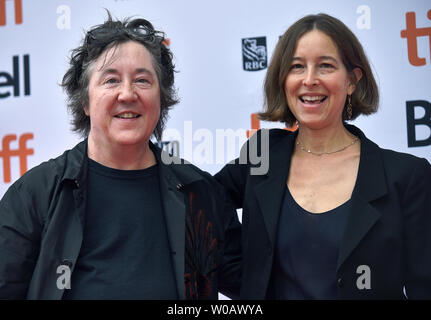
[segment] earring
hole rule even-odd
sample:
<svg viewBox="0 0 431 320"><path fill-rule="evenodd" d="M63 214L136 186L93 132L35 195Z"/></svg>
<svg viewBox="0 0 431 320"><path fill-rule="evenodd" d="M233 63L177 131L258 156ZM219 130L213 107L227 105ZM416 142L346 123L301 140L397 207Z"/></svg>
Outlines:
<svg viewBox="0 0 431 320"><path fill-rule="evenodd" d="M353 112L352 108L351 99L351 95L348 95L348 103L346 111L347 113L347 119L350 120L351 120L352 116L352 112Z"/></svg>
<svg viewBox="0 0 431 320"><path fill-rule="evenodd" d="M296 125L298 129L300 125L298 120L297 119L296 124Z"/></svg>

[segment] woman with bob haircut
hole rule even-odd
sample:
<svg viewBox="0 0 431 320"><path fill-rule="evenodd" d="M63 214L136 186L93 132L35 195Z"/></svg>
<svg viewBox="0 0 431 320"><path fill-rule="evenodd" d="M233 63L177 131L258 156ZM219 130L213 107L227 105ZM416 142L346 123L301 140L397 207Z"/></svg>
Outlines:
<svg viewBox="0 0 431 320"><path fill-rule="evenodd" d="M242 225L242 243L243 249L241 299L431 299L431 167L428 161L411 155L383 149L368 139L360 129L346 123L362 114L367 115L377 112L379 97L377 85L362 46L354 34L339 20L326 14L307 15L295 22L279 40L266 75L265 84L265 109L259 116L264 120L284 122L287 126L298 125L296 132L280 129L260 130L243 147L240 158L225 166L215 177L228 189L231 200L237 208L243 208ZM253 143L262 151L268 150L269 168L265 175L252 174L253 162L241 159Z"/></svg>

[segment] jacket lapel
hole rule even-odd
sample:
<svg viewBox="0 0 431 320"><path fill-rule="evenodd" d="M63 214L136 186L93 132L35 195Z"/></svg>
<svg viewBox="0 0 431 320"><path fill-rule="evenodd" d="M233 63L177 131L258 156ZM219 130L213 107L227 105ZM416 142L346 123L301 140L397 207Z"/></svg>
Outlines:
<svg viewBox="0 0 431 320"><path fill-rule="evenodd" d="M380 219L380 214L372 205L372 201L384 196L387 192L385 173L379 147L374 143L365 137L361 130L351 125L346 125L347 129L360 138L361 142L361 154L357 180L352 195L352 199L351 210L347 222L340 248L337 265L337 271L359 243L373 226ZM296 133L289 134L277 144L272 146L270 151L269 168L268 174L263 176L256 176L257 181L254 189L256 198L265 222L265 226L272 245L274 247L276 239L280 210L284 195Z"/></svg>
<svg viewBox="0 0 431 320"><path fill-rule="evenodd" d="M185 186L194 182L202 179L202 175L190 167L188 162L179 158L170 156L167 152L158 148L150 142L150 147L156 157L159 169L160 190L164 215L170 248L172 256L172 260L178 294L178 298L182 300L185 298L185 240L186 218L186 204L185 202L186 190ZM167 165L166 161L171 163Z"/></svg>
<svg viewBox="0 0 431 320"><path fill-rule="evenodd" d="M387 189L384 168L379 147L375 144L366 138L364 134L357 128L353 126L346 126L348 130L359 137L361 142L361 153L358 174L356 184L352 194L351 202L351 209L344 232L340 248L337 265L337 271L359 243L366 235L368 232L380 218L380 213L373 207L371 202L383 196L387 193Z"/></svg>
<svg viewBox="0 0 431 320"><path fill-rule="evenodd" d="M294 141L296 134L288 134L276 144L272 146L269 155L269 169L267 175L260 176L256 176L256 179L259 179L254 189L257 200L259 204L260 208L271 243L272 247L275 246L278 224L281 206L283 200L290 164L291 155L294 145Z"/></svg>
<svg viewBox="0 0 431 320"><path fill-rule="evenodd" d="M185 245L185 210L184 195L181 191L183 184L177 177L170 166L163 164L159 155L160 151L153 150L158 161L159 168L160 190L164 212L164 215L172 259L178 295L178 299L184 299L184 268L185 263L184 259Z"/></svg>

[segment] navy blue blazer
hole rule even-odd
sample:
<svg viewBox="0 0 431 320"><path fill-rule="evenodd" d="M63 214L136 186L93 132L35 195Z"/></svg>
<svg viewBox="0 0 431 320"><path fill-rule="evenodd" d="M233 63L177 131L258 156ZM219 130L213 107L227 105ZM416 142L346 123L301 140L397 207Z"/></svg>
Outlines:
<svg viewBox="0 0 431 320"><path fill-rule="evenodd" d="M428 161L411 155L383 149L371 141L356 126L346 125L347 129L359 138L361 142L360 161L357 179L351 198L352 204L340 247L337 264L338 294L339 299L431 299L431 167ZM241 294L241 299L266 299L272 269L278 222L292 155L296 133L273 128L269 132L269 169L266 175L250 175L251 161L241 165L238 158L234 164L228 164L216 175L216 179L223 184L228 191L231 200L237 208L243 208L242 225L242 236L243 256ZM361 285L361 278L364 274L364 265L369 267L369 288ZM250 139L258 139L263 133L260 131Z"/></svg>

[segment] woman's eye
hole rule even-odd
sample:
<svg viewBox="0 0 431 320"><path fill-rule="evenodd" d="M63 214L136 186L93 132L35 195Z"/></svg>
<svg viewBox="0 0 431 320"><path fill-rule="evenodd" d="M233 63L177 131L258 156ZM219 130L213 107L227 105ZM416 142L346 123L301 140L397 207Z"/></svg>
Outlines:
<svg viewBox="0 0 431 320"><path fill-rule="evenodd" d="M140 79L137 79L136 82L141 83L149 83L149 80L148 80L144 78Z"/></svg>
<svg viewBox="0 0 431 320"><path fill-rule="evenodd" d="M293 64L290 69L291 70L300 70L304 67L300 64Z"/></svg>
<svg viewBox="0 0 431 320"><path fill-rule="evenodd" d="M115 78L110 78L106 79L104 83L109 84L119 83L117 82L119 81Z"/></svg>
<svg viewBox="0 0 431 320"><path fill-rule="evenodd" d="M328 63L322 63L321 66L323 68L333 68L333 65Z"/></svg>

